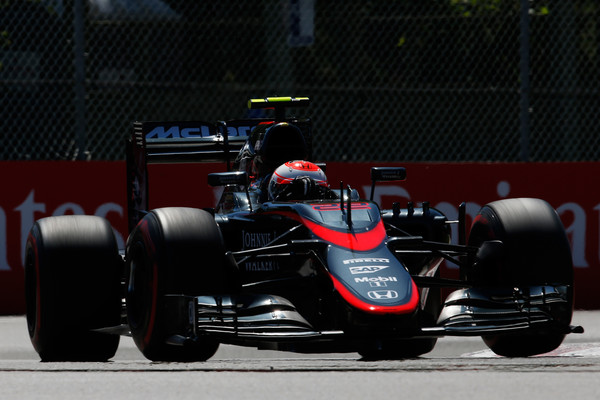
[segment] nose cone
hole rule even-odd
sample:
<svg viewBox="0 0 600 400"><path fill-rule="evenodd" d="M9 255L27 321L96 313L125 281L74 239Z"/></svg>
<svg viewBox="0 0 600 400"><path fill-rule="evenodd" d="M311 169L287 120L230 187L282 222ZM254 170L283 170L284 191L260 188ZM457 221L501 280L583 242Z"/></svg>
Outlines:
<svg viewBox="0 0 600 400"><path fill-rule="evenodd" d="M330 246L327 259L330 273L335 289L348 304L362 311L375 314L405 314L414 312L417 308L419 303L419 295L418 290L410 275L404 267L383 244L371 251L359 252Z"/></svg>

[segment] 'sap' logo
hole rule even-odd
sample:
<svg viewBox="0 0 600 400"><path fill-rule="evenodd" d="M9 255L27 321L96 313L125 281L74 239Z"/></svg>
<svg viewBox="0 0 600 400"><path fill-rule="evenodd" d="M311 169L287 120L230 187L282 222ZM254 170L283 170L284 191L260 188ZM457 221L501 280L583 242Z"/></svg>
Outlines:
<svg viewBox="0 0 600 400"><path fill-rule="evenodd" d="M349 269L352 275L353 274L367 274L374 273L380 271L389 267L390 266L379 265L381 266L360 266L350 267Z"/></svg>
<svg viewBox="0 0 600 400"><path fill-rule="evenodd" d="M369 291L368 294L369 298L376 300L387 299L394 299L398 298L398 294L396 291L392 290L378 290L376 291Z"/></svg>

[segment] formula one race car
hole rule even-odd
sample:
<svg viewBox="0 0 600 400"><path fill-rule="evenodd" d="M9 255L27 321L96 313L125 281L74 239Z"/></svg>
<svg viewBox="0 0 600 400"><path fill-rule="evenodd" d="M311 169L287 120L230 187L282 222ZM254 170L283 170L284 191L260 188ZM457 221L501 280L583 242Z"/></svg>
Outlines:
<svg viewBox="0 0 600 400"><path fill-rule="evenodd" d="M275 109L275 117L218 122L136 123L128 145L127 164L129 235L124 254L119 253L111 225L100 217L76 215L44 218L33 224L26 247L27 324L32 343L42 360L108 360L116 353L120 335L131 335L144 356L155 361L201 361L212 357L221 343L307 353L358 352L365 359L403 359L431 352L439 336L480 336L493 352L508 357L538 355L558 348L566 334L584 330L570 325L573 309L573 272L569 240L555 210L542 199L522 198L495 201L483 207L467 233L464 204L460 208L458 221L451 221L427 203L383 210L372 200L378 182L406 179L406 170L400 167L372 167L370 200L360 197L347 183L332 188L326 180L326 165L310 163L312 132L310 120L286 116L286 108L307 106L309 98L268 98L249 101L249 108ZM176 207L148 210L147 165L151 163L224 161L227 171L209 174L208 183L223 190L222 198L213 209ZM459 266L460 279L440 277L440 264L445 260ZM459 225L457 244L451 244L449 227L453 222Z"/></svg>

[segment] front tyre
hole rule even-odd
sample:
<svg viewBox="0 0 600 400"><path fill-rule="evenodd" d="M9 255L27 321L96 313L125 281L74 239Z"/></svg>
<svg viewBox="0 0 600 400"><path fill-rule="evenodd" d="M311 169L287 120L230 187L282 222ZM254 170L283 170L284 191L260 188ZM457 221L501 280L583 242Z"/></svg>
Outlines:
<svg viewBox="0 0 600 400"><path fill-rule="evenodd" d="M479 247L484 241L493 240L503 241L504 249L503 257L485 261L477 265L470 278L476 286L522 288L539 285L568 286L567 304L547 305L546 310L560 326L569 326L573 311L573 269L570 245L563 226L556 211L544 200L529 198L518 198L495 201L484 206L474 220L469 237L469 245ZM536 331L529 334L499 335L484 336L483 340L489 348L497 354L510 357L519 357L545 353L556 349L562 342L565 335L554 331Z"/></svg>
<svg viewBox="0 0 600 400"><path fill-rule="evenodd" d="M100 217L79 215L46 218L38 220L31 229L26 245L25 274L26 313L29 336L42 361L105 361L113 357L119 344L119 335L100 333L93 329L120 325L121 311L120 281L122 273L122 260L119 254L114 234L109 222Z"/></svg>
<svg viewBox="0 0 600 400"><path fill-rule="evenodd" d="M234 271L227 262L225 247L220 230L211 214L201 209L176 207L156 209L145 216L138 224L130 236L127 246L127 308L128 320L132 336L137 346L146 358L155 361L203 361L211 357L217 351L219 343L210 337L202 335L184 346L169 344L168 339L173 336L192 337L188 320L187 307L169 302L168 294L195 296L199 295L232 293L236 291Z"/></svg>

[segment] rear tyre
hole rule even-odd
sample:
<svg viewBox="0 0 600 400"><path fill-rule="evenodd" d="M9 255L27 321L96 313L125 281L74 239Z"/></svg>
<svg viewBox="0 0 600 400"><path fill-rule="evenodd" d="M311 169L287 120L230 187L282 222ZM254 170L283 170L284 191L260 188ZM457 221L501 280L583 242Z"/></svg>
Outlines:
<svg viewBox="0 0 600 400"><path fill-rule="evenodd" d="M105 361L113 357L119 345L119 335L96 332L92 329L119 325L121 312L120 282L123 265L111 226L105 219L93 216L73 215L45 218L37 221L30 231L26 245L25 276L26 313L29 335L34 347L43 361Z"/></svg>
<svg viewBox="0 0 600 400"><path fill-rule="evenodd" d="M479 286L512 287L524 288L537 285L565 285L569 287L568 305L548 305L547 310L558 324L566 326L570 324L573 311L573 269L570 245L563 226L557 213L548 203L539 199L523 198L495 201L483 207L472 225L468 245L479 246L486 240L501 240L504 245L504 257L478 265L471 278L474 284ZM556 349L562 342L565 335L554 331L543 332L538 331L530 334L504 335L484 335L483 340L489 348L497 354L510 357L519 357L545 353Z"/></svg>
<svg viewBox="0 0 600 400"><path fill-rule="evenodd" d="M421 338L419 339L409 339L403 340L393 339L371 342L359 349L358 353L362 356L365 361L380 360L397 360L415 358L432 351L436 343L436 339Z"/></svg>
<svg viewBox="0 0 600 400"><path fill-rule="evenodd" d="M359 349L358 353L362 356L364 360L395 360L415 358L432 351L437 343L437 338L414 338L410 339L388 339L365 342ZM430 327L435 326L442 307L440 288L424 288L420 295L422 299L426 297L425 305L420 314L420 321L419 325L423 327ZM438 268L435 273L436 278L440 278L440 269Z"/></svg>
<svg viewBox="0 0 600 400"><path fill-rule="evenodd" d="M132 336L137 346L146 358L155 361L204 361L214 355L218 348L219 343L211 337L201 337L183 346L166 343L174 334L183 337L191 336L188 311L184 304L169 306L167 294L185 295L189 296L230 293L238 291L235 270L227 261L224 243L220 230L211 214L203 210L179 207L155 209L142 219L131 234L127 246L127 308L128 320Z"/></svg>

